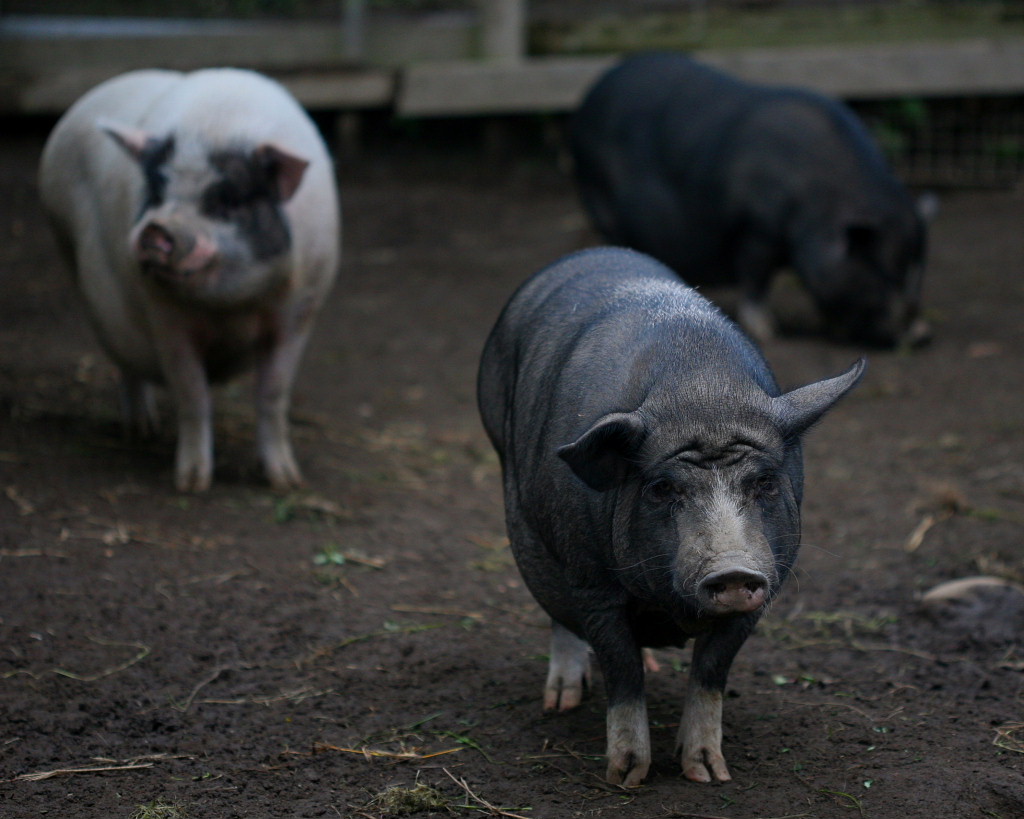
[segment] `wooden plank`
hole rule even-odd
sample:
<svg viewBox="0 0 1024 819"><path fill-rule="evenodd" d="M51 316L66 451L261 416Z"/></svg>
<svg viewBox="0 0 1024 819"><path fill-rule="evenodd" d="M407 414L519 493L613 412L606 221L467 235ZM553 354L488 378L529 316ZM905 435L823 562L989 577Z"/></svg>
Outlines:
<svg viewBox="0 0 1024 819"><path fill-rule="evenodd" d="M847 99L872 99L911 96L961 96L1024 93L1024 40L1017 38L1001 40L981 40L935 43L817 48L772 49L698 53L693 56L745 78L763 82L807 86ZM617 60L613 58L536 58L516 64L482 64L459 62L412 65L404 74L397 104L398 113L408 116L436 116L527 113L534 111L572 110L595 78Z"/></svg>
<svg viewBox="0 0 1024 819"><path fill-rule="evenodd" d="M611 57L579 58L554 58L530 58L516 63L469 63L463 62L420 64L411 66L404 72L396 104L397 113L404 116L457 116L562 111L572 109L592 82L617 61Z"/></svg>
<svg viewBox="0 0 1024 819"><path fill-rule="evenodd" d="M345 55L343 27L329 24L123 19L0 17L0 113L59 113L94 84L131 68L157 66L187 70L200 66L229 64L257 69L283 80L309 108L338 109L394 106L403 116L468 116L572 110L595 79L616 61L617 57L553 57L486 60L470 59L480 49L473 15L441 13L416 17L382 14L368 15L363 43L366 70L353 70ZM695 56L738 75L765 82L804 85L849 99L913 96L959 96L1024 93L1024 37L947 42L703 52Z"/></svg>
<svg viewBox="0 0 1024 819"><path fill-rule="evenodd" d="M377 69L373 70L333 70L299 72L267 73L277 79L292 92L303 106L310 110L351 110L388 107L394 99L397 80L395 71ZM92 87L121 72L110 67L56 71L27 78L9 80L0 74L0 111L27 114L60 114Z"/></svg>
<svg viewBox="0 0 1024 819"><path fill-rule="evenodd" d="M962 96L1024 93L1024 38L1007 38L942 42L783 49L769 49L708 53L698 56L710 63L745 78L775 83L808 86L833 95L850 99L879 99L910 96Z"/></svg>

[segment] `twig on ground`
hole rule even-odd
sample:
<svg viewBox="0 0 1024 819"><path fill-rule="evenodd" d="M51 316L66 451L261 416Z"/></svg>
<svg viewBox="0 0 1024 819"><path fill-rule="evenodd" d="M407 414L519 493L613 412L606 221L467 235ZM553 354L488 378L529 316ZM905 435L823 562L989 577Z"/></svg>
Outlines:
<svg viewBox="0 0 1024 819"><path fill-rule="evenodd" d="M425 606L418 606L407 604L395 604L391 606L391 610L398 612L423 614L443 616L455 616L480 621L484 621L484 615L476 612L464 611L455 609Z"/></svg>
<svg viewBox="0 0 1024 819"><path fill-rule="evenodd" d="M528 819L520 814L511 813L497 807L483 799L473 792L464 779L457 778L449 771L445 768L441 769L472 799L488 811L495 815L499 816L510 817L510 819Z"/></svg>
<svg viewBox="0 0 1024 819"><path fill-rule="evenodd" d="M231 699L223 698L206 698L192 702L194 703L220 705L257 705L266 706L281 702L301 702L307 699L328 695L334 693L335 689L331 688L323 689L308 688L308 687L282 692L276 695L268 695L244 697Z"/></svg>
<svg viewBox="0 0 1024 819"><path fill-rule="evenodd" d="M195 685L189 695L184 702L179 705L171 706L175 709L185 714L194 703L197 696L201 690L215 681L225 672L233 670L246 670L256 667L251 664L230 664L217 667Z"/></svg>
<svg viewBox="0 0 1024 819"><path fill-rule="evenodd" d="M133 764L106 766L96 766L77 768L58 769L49 771L24 774L15 777L13 781L40 781L60 776L117 771L135 770L153 767L154 763L150 762Z"/></svg>
<svg viewBox="0 0 1024 819"><path fill-rule="evenodd" d="M39 549L16 549L14 550L0 550L0 558L7 557L13 558L34 557L53 557L60 558L67 557L67 553L58 551L46 551Z"/></svg>
<svg viewBox="0 0 1024 819"><path fill-rule="evenodd" d="M996 728L996 736L993 741L993 744L1003 749L1020 753L1024 753L1024 740L1014 735L1020 732L1024 732L1024 723L1011 723Z"/></svg>
<svg viewBox="0 0 1024 819"><path fill-rule="evenodd" d="M432 753L424 754L414 750L406 750L395 752L372 749L366 747L358 748L349 748L336 746L321 742L316 742L313 747L313 752L317 753L329 751L341 752L361 755L368 760L375 757L386 758L400 760L424 760L461 751L462 747L448 749Z"/></svg>
<svg viewBox="0 0 1024 819"><path fill-rule="evenodd" d="M933 513L926 513L914 529L904 545L905 552L915 552L922 544L926 533L936 524L952 517L952 512L948 512L938 516Z"/></svg>
<svg viewBox="0 0 1024 819"><path fill-rule="evenodd" d="M341 649L351 645L380 637L387 637L406 634L411 634L444 627L444 623L436 623L432 624L419 624L391 629L384 629L353 636L333 644L319 648L308 654L293 661L298 668L317 661Z"/></svg>
<svg viewBox="0 0 1024 819"><path fill-rule="evenodd" d="M5 495L18 509L19 515L24 516L30 515L35 513L36 509L34 505L20 494L20 492L16 486L10 485L5 488Z"/></svg>
<svg viewBox="0 0 1024 819"><path fill-rule="evenodd" d="M729 818L718 815L700 814L674 811L671 810L663 815L668 819L727 819ZM800 815L804 816L807 814L802 814Z"/></svg>
<svg viewBox="0 0 1024 819"><path fill-rule="evenodd" d="M53 668L40 672L35 672L25 669L18 669L0 674L0 680L24 674L36 679L46 674L53 674L82 682L94 682L123 671L142 660L151 652L151 648L139 643L124 643L104 640L100 638L88 637L90 641L104 646L125 647L132 647L138 650L137 654L125 662L93 674L86 675L60 668Z"/></svg>

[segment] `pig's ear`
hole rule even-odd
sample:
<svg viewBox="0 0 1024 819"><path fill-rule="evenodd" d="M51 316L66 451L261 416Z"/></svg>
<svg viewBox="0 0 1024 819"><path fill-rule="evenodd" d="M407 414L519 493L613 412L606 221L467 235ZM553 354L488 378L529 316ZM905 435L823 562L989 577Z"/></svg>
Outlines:
<svg viewBox="0 0 1024 819"><path fill-rule="evenodd" d="M786 434L795 437L802 434L859 382L866 368L866 359L861 357L849 369L840 375L804 386L773 399L777 415Z"/></svg>
<svg viewBox="0 0 1024 819"><path fill-rule="evenodd" d="M140 160L147 149L159 142L158 138L140 129L124 126L106 118L99 118L96 122L97 127L109 136L134 159Z"/></svg>
<svg viewBox="0 0 1024 819"><path fill-rule="evenodd" d="M265 143L255 148L255 154L258 160L268 169L276 184L278 196L281 202L286 202L292 198L299 186L309 165L308 161L271 143Z"/></svg>
<svg viewBox="0 0 1024 819"><path fill-rule="evenodd" d="M635 413L612 413L601 418L575 442L558 448L557 454L566 461L578 477L594 490L605 491L619 484L625 477L629 467L646 435L646 429L639 415Z"/></svg>

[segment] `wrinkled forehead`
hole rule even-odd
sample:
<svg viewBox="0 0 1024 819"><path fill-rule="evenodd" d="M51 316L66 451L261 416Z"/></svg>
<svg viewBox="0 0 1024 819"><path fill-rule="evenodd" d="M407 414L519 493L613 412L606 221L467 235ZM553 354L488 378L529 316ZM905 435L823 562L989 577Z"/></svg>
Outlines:
<svg viewBox="0 0 1024 819"><path fill-rule="evenodd" d="M718 406L692 406L683 412L670 424L659 425L657 432L651 436L648 455L653 462L677 461L696 465L721 467L735 465L748 458L766 459L782 462L786 442L776 419L766 406L729 406L724 403Z"/></svg>

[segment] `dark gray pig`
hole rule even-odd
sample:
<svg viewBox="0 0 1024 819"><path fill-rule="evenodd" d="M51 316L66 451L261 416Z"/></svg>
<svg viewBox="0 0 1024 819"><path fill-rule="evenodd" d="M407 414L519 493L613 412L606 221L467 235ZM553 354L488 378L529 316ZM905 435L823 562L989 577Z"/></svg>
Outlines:
<svg viewBox="0 0 1024 819"><path fill-rule="evenodd" d="M186 74L153 70L132 72L109 80L86 94L59 120L44 149L40 172L41 195L76 277L102 345L121 370L126 422L134 431L150 432L156 422L151 385L166 384L177 408L176 486L184 492L208 489L213 471L211 384L255 366L258 450L270 483L279 490L301 485L302 477L292 451L287 419L293 380L317 311L335 277L339 256L339 207L331 160L313 122L280 85L248 70L211 69Z"/></svg>
<svg viewBox="0 0 1024 819"><path fill-rule="evenodd" d="M760 352L729 319L657 261L629 249L601 248L570 255L529 279L508 303L485 345L479 375L479 403L484 425L501 459L508 531L516 560L529 589L552 619L551 655L544 697L546 709L576 707L589 676L588 644L595 652L607 689L607 779L633 787L645 779L651 759L641 647L695 644L677 743L684 775L697 782L731 778L721 751L722 694L732 660L792 568L799 544L802 483L801 435L860 380L863 359L841 375L782 394Z"/></svg>
<svg viewBox="0 0 1024 819"><path fill-rule="evenodd" d="M597 229L612 243L629 246L657 257L694 285L740 284L739 321L758 340L770 339L776 327L765 303L773 275L780 267L791 266L816 302L831 335L883 346L924 341L929 329L918 317L926 240L922 210L912 198L892 173L860 120L843 104L808 90L764 86L744 82L678 54L664 53L630 57L603 76L584 99L573 120L572 146L579 191Z"/></svg>

